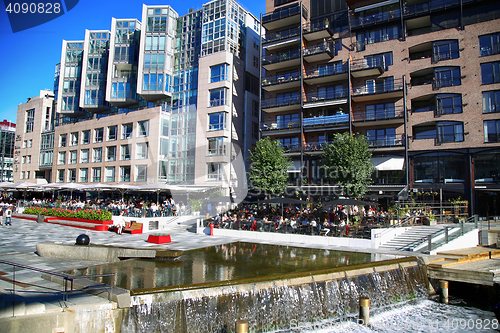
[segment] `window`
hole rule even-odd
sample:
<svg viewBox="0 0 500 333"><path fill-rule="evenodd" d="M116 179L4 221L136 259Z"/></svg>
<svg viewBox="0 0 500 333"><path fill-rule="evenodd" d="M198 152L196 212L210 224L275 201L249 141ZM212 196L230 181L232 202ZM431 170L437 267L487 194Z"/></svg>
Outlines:
<svg viewBox="0 0 500 333"><path fill-rule="evenodd" d="M105 170L105 182L114 182L115 180L115 167L106 167Z"/></svg>
<svg viewBox="0 0 500 333"><path fill-rule="evenodd" d="M220 155L225 155L225 146L223 142L223 137L216 137L214 138L208 138L208 154L209 156Z"/></svg>
<svg viewBox="0 0 500 333"><path fill-rule="evenodd" d="M437 107L436 112L437 115L450 114L463 113L462 106L462 98L461 94L437 94L436 97L436 103Z"/></svg>
<svg viewBox="0 0 500 333"><path fill-rule="evenodd" d="M121 155L120 159L123 160L130 160L131 158L131 144L127 144L125 145L121 145Z"/></svg>
<svg viewBox="0 0 500 333"><path fill-rule="evenodd" d="M93 148L92 162L94 163L98 163L102 162L102 147L97 147L99 148Z"/></svg>
<svg viewBox="0 0 500 333"><path fill-rule="evenodd" d="M209 106L211 107L223 105L228 105L227 97L227 93L228 89L226 88L220 88L216 89L210 90L210 102Z"/></svg>
<svg viewBox="0 0 500 333"><path fill-rule="evenodd" d="M68 182L76 182L76 169L68 169Z"/></svg>
<svg viewBox="0 0 500 333"><path fill-rule="evenodd" d="M143 90L156 91L160 91L165 89L164 82L164 74L151 73L149 74L144 74L143 77ZM165 75L166 77L167 91L171 91L167 88L169 87L169 82L170 80L169 75Z"/></svg>
<svg viewBox="0 0 500 333"><path fill-rule="evenodd" d="M225 124L226 114L225 112L221 112L217 113L212 113L208 115L209 119L209 126L208 130L211 131L220 130L224 129Z"/></svg>
<svg viewBox="0 0 500 333"><path fill-rule="evenodd" d="M20 175L20 179L25 179L25 171L21 171Z"/></svg>
<svg viewBox="0 0 500 333"><path fill-rule="evenodd" d="M293 114L287 114L277 115L276 117L277 127L278 129L291 128L296 127L300 125L300 120L299 115L300 114L297 113Z"/></svg>
<svg viewBox="0 0 500 333"><path fill-rule="evenodd" d="M22 156L22 164L26 164L26 156Z"/></svg>
<svg viewBox="0 0 500 333"><path fill-rule="evenodd" d="M480 56L486 56L490 55L499 54L500 52L500 31L499 33L489 34L490 35L479 36Z"/></svg>
<svg viewBox="0 0 500 333"><path fill-rule="evenodd" d="M101 167L94 167L96 168L92 168L92 182L97 183L101 182Z"/></svg>
<svg viewBox="0 0 500 333"><path fill-rule="evenodd" d="M286 93L281 93L276 95L276 106L289 105L293 104L300 103L299 93L297 92L288 92Z"/></svg>
<svg viewBox="0 0 500 333"><path fill-rule="evenodd" d="M108 141L112 141L117 140L117 132L118 128L117 125L112 125L114 126L108 126Z"/></svg>
<svg viewBox="0 0 500 333"><path fill-rule="evenodd" d="M378 104L366 105L366 107L365 120L386 119L394 118L395 116L395 104L393 103L382 103Z"/></svg>
<svg viewBox="0 0 500 333"><path fill-rule="evenodd" d="M259 127L257 122L252 122L252 138L254 139L258 139L259 133Z"/></svg>
<svg viewBox="0 0 500 333"><path fill-rule="evenodd" d="M70 157L68 158L70 158L68 163L71 164L76 164L77 162L77 150L73 150L68 153L70 153Z"/></svg>
<svg viewBox="0 0 500 333"><path fill-rule="evenodd" d="M256 68L260 67L259 66L259 57L255 56L253 56L253 66Z"/></svg>
<svg viewBox="0 0 500 333"><path fill-rule="evenodd" d="M27 148L27 140L25 140L24 139L22 148Z"/></svg>
<svg viewBox="0 0 500 333"><path fill-rule="evenodd" d="M82 143L83 145L88 144L90 144L90 130L85 130L83 131L82 132Z"/></svg>
<svg viewBox="0 0 500 333"><path fill-rule="evenodd" d="M147 181L147 165L137 165L136 168L136 177L135 181L138 182L143 182Z"/></svg>
<svg viewBox="0 0 500 333"><path fill-rule="evenodd" d="M28 141L28 148L31 148L32 146L33 141L34 140L30 139Z"/></svg>
<svg viewBox="0 0 500 333"><path fill-rule="evenodd" d="M365 56L365 63L367 67L376 67L380 66L381 67L385 69L383 70L388 70L390 65L393 65L393 56L392 52L388 52L384 53L378 54L373 55Z"/></svg>
<svg viewBox="0 0 500 333"><path fill-rule="evenodd" d="M147 159L148 157L148 143L137 143L136 146L136 159Z"/></svg>
<svg viewBox="0 0 500 333"><path fill-rule="evenodd" d="M223 163L216 163L210 162L212 163L207 163L207 181L222 181L223 179Z"/></svg>
<svg viewBox="0 0 500 333"><path fill-rule="evenodd" d="M361 51L365 50L366 44L376 43L399 38L399 30L398 26L391 26L387 27L384 27L360 33L357 34L357 51Z"/></svg>
<svg viewBox="0 0 500 333"><path fill-rule="evenodd" d="M57 164L60 165L64 165L66 162L66 152L59 152L58 155L58 160Z"/></svg>
<svg viewBox="0 0 500 333"><path fill-rule="evenodd" d="M67 134L61 134L59 137L59 147L66 147L67 143Z"/></svg>
<svg viewBox="0 0 500 333"><path fill-rule="evenodd" d="M72 132L70 135L70 146L74 146L78 145L78 132Z"/></svg>
<svg viewBox="0 0 500 333"><path fill-rule="evenodd" d="M149 134L149 121L147 120L143 121L139 121L138 124L138 130L137 136L140 137L147 137Z"/></svg>
<svg viewBox="0 0 500 333"><path fill-rule="evenodd" d="M342 65L342 61L336 61L338 62L334 62L325 64L319 64L318 67L318 76L322 76L336 74L342 73L347 71L347 67L345 63L343 64Z"/></svg>
<svg viewBox="0 0 500 333"><path fill-rule="evenodd" d="M228 75L229 65L227 64L222 64L210 67L211 76L210 77L210 82L213 83L213 82L226 81L228 80Z"/></svg>
<svg viewBox="0 0 500 333"><path fill-rule="evenodd" d="M80 152L80 163L89 163L89 149L82 149Z"/></svg>
<svg viewBox="0 0 500 333"><path fill-rule="evenodd" d="M455 122L437 122L437 143L452 142L457 142L464 141L464 128L463 123Z"/></svg>
<svg viewBox="0 0 500 333"><path fill-rule="evenodd" d="M57 170L57 182L60 183L61 183L65 182L65 170L63 169L59 169L61 170Z"/></svg>
<svg viewBox="0 0 500 333"><path fill-rule="evenodd" d="M116 161L116 146L109 146L107 147L106 148L106 161Z"/></svg>
<svg viewBox="0 0 500 333"><path fill-rule="evenodd" d="M120 181L123 182L130 182L131 166L120 166Z"/></svg>
<svg viewBox="0 0 500 333"><path fill-rule="evenodd" d="M459 54L458 41L456 40L452 40L448 41L441 41L433 43L433 62L436 62L444 60L459 58Z"/></svg>
<svg viewBox="0 0 500 333"><path fill-rule="evenodd" d="M31 109L26 111L25 132L28 133L33 132L35 116L35 109Z"/></svg>
<svg viewBox="0 0 500 333"><path fill-rule="evenodd" d="M97 128L95 129L94 130L94 143L99 143L103 142L104 131L103 128Z"/></svg>
<svg viewBox="0 0 500 333"><path fill-rule="evenodd" d="M346 93L344 88L342 84L338 85L322 87L319 87L318 90L317 96L312 96L311 97L312 101L316 101L313 97L317 97L317 99L324 100L329 100L333 99L344 98L346 97Z"/></svg>
<svg viewBox="0 0 500 333"><path fill-rule="evenodd" d="M88 168L82 168L80 169L79 182L85 183L88 182Z"/></svg>
<svg viewBox="0 0 500 333"><path fill-rule="evenodd" d="M122 139L131 139L132 137L133 125L132 123L122 124Z"/></svg>
<svg viewBox="0 0 500 333"><path fill-rule="evenodd" d="M483 107L483 113L489 113L500 112L500 90L495 90L497 91L490 91L484 92L482 93Z"/></svg>
<svg viewBox="0 0 500 333"><path fill-rule="evenodd" d="M489 121L484 121L484 138L485 142L500 142L500 120L487 120Z"/></svg>
<svg viewBox="0 0 500 333"><path fill-rule="evenodd" d="M500 61L498 62L494 62L481 64L481 72L482 84L486 84L499 83L500 81Z"/></svg>
<svg viewBox="0 0 500 333"><path fill-rule="evenodd" d="M444 87L461 85L460 67L442 67L435 69L435 79L434 88L437 89Z"/></svg>
<svg viewBox="0 0 500 333"><path fill-rule="evenodd" d="M366 134L369 146L374 146L378 147L385 146L393 146L401 143L401 141L396 138L396 132L395 128L388 128L384 129L367 130Z"/></svg>

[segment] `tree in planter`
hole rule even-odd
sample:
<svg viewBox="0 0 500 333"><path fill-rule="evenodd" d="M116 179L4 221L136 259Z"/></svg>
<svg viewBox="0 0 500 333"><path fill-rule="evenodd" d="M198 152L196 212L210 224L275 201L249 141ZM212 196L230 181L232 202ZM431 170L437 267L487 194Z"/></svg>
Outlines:
<svg viewBox="0 0 500 333"><path fill-rule="evenodd" d="M371 176L374 170L374 167L371 161L371 152L366 138L362 135L352 136L347 133L340 134L336 133L331 142L323 146L323 153L321 161L325 169L326 178L341 188L345 196L352 197L362 197L366 192L368 187L372 182Z"/></svg>
<svg viewBox="0 0 500 333"><path fill-rule="evenodd" d="M278 195L283 193L286 189L288 184L288 170L292 164L289 157L284 154L285 152L280 142L276 140L272 140L268 137L265 138L258 141L253 152L251 150L249 159L251 163L249 174L249 180L255 190L265 194L274 194Z"/></svg>

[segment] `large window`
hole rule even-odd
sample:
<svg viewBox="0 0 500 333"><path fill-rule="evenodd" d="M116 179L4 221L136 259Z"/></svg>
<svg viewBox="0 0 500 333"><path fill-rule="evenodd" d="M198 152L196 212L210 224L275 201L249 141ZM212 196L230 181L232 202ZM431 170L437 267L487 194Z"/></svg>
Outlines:
<svg viewBox="0 0 500 333"><path fill-rule="evenodd" d="M321 76L336 74L345 72L347 71L347 67L345 63L343 65L342 61L336 61L338 62L333 62L325 64L318 64L318 75Z"/></svg>
<svg viewBox="0 0 500 333"><path fill-rule="evenodd" d="M57 182L60 183L64 183L65 181L65 171L64 169L61 169L57 170Z"/></svg>
<svg viewBox="0 0 500 333"><path fill-rule="evenodd" d="M99 148L93 148L92 161L94 163L98 163L102 162L102 147L97 147Z"/></svg>
<svg viewBox="0 0 500 333"><path fill-rule="evenodd" d="M500 52L500 32L495 33L487 35L479 36L480 56L486 56L490 55L499 54Z"/></svg>
<svg viewBox="0 0 500 333"><path fill-rule="evenodd" d="M229 65L227 64L221 64L214 66L210 67L210 74L211 72L210 81L211 83L216 82L223 81L227 81L228 79L228 73Z"/></svg>
<svg viewBox="0 0 500 333"><path fill-rule="evenodd" d="M489 113L500 112L500 90L495 90L497 91L490 91L484 92L482 93L483 107L483 113Z"/></svg>
<svg viewBox="0 0 500 333"><path fill-rule="evenodd" d="M435 69L435 77L434 88L436 89L444 87L461 85L460 67L442 67Z"/></svg>
<svg viewBox="0 0 500 333"><path fill-rule="evenodd" d="M148 51L155 51L159 50L160 51L164 51L165 49L165 36L146 36L146 41L145 50Z"/></svg>
<svg viewBox="0 0 500 333"><path fill-rule="evenodd" d="M147 159L148 157L148 143L137 143L136 146L136 159Z"/></svg>
<svg viewBox="0 0 500 333"><path fill-rule="evenodd" d="M147 181L147 165L137 165L136 168L136 177L135 181L138 182L143 182Z"/></svg>
<svg viewBox="0 0 500 333"><path fill-rule="evenodd" d="M109 146L107 147L106 148L106 161L116 161L116 146Z"/></svg>
<svg viewBox="0 0 500 333"><path fill-rule="evenodd" d="M125 145L121 145L121 155L120 159L123 160L130 160L131 158L131 144L127 144Z"/></svg>
<svg viewBox="0 0 500 333"><path fill-rule="evenodd" d="M369 146L381 147L386 146L393 146L402 142L396 139L396 132L395 128L384 128L386 129L367 130L366 134Z"/></svg>
<svg viewBox="0 0 500 333"><path fill-rule="evenodd" d="M114 126L108 126L108 136L107 140L110 141L118 140L117 139L117 133L118 129L117 125L112 125Z"/></svg>
<svg viewBox="0 0 500 333"><path fill-rule="evenodd" d="M115 180L115 167L106 167L105 170L105 182L114 182Z"/></svg>
<svg viewBox="0 0 500 333"><path fill-rule="evenodd" d="M464 141L464 128L463 123L459 122L437 122L437 140L439 143L448 142L457 142Z"/></svg>
<svg viewBox="0 0 500 333"><path fill-rule="evenodd" d="M34 123L35 115L35 109L31 109L26 111L25 132L28 133L33 132Z"/></svg>
<svg viewBox="0 0 500 333"><path fill-rule="evenodd" d="M131 168L131 166L120 166L120 181L123 182L130 182Z"/></svg>
<svg viewBox="0 0 500 333"><path fill-rule="evenodd" d="M459 49L457 40L448 40L446 41L439 41L433 43L433 61L436 62L444 60L459 58Z"/></svg>
<svg viewBox="0 0 500 333"><path fill-rule="evenodd" d="M69 164L77 164L77 150L72 150L71 152L70 150Z"/></svg>
<svg viewBox="0 0 500 333"><path fill-rule="evenodd" d="M138 125L137 134L138 137L147 137L149 134L149 120L144 120L146 121L138 121Z"/></svg>
<svg viewBox="0 0 500 333"><path fill-rule="evenodd" d="M223 163L214 163L210 162L212 163L207 163L207 181L221 181L224 179L223 168L224 167Z"/></svg>
<svg viewBox="0 0 500 333"><path fill-rule="evenodd" d="M475 154L474 159L474 165L475 183L498 183L500 180L500 153L498 150L496 151L487 152Z"/></svg>
<svg viewBox="0 0 500 333"><path fill-rule="evenodd" d="M500 81L500 61L496 61L498 62L494 62L481 64L481 72L482 84L486 84L499 83Z"/></svg>
<svg viewBox="0 0 500 333"><path fill-rule="evenodd" d="M82 168L81 167L80 172L79 182L85 183L88 182L88 168Z"/></svg>
<svg viewBox="0 0 500 333"><path fill-rule="evenodd" d="M89 163L89 149L82 149L80 152L80 163Z"/></svg>
<svg viewBox="0 0 500 333"><path fill-rule="evenodd" d="M385 69L383 70L388 70L390 65L393 65L393 56L392 52L387 52L385 53L377 54L366 56L365 57L365 63L367 67L375 67L379 66L383 68Z"/></svg>
<svg viewBox="0 0 500 333"><path fill-rule="evenodd" d="M226 113L224 112L220 112L216 113L212 113L208 115L209 117L209 126L208 130L211 131L220 130L224 129L225 125Z"/></svg>
<svg viewBox="0 0 500 333"><path fill-rule="evenodd" d="M143 79L143 90L156 91L160 91L164 90L164 74L151 73L149 74L144 74ZM167 88L169 85L169 80L167 80ZM169 78L168 74L166 77ZM168 88L167 91L169 91Z"/></svg>
<svg viewBox="0 0 500 333"><path fill-rule="evenodd" d="M366 44L376 43L399 38L399 30L398 26L391 26L387 27L384 27L363 32L357 34L357 51L361 51L365 50Z"/></svg>
<svg viewBox="0 0 500 333"><path fill-rule="evenodd" d="M447 153L439 153L434 154L422 155L413 157L414 181L414 186L418 186L419 183L461 183L465 182L467 171L466 159L464 155Z"/></svg>
<svg viewBox="0 0 500 333"><path fill-rule="evenodd" d="M214 138L208 138L208 154L209 156L218 155L225 155L225 146L223 142L223 137L216 137Z"/></svg>
<svg viewBox="0 0 500 333"><path fill-rule="evenodd" d="M66 152L62 151L64 152L59 152L58 155L58 165L64 165L66 162Z"/></svg>
<svg viewBox="0 0 500 333"><path fill-rule="evenodd" d="M85 130L83 131L82 132L82 144L90 144L90 130Z"/></svg>
<svg viewBox="0 0 500 333"><path fill-rule="evenodd" d="M77 176L76 169L68 169L68 182L76 182Z"/></svg>
<svg viewBox="0 0 500 333"><path fill-rule="evenodd" d="M463 113L462 106L462 98L461 94L437 94L436 97L436 103L437 107L436 112L437 115L450 114Z"/></svg>
<svg viewBox="0 0 500 333"><path fill-rule="evenodd" d="M227 105L228 104L227 95L228 89L226 88L220 88L216 89L210 90L210 105L211 107L223 105Z"/></svg>
<svg viewBox="0 0 500 333"><path fill-rule="evenodd" d="M102 128L98 128L94 129L94 143L99 143L103 142L104 133L104 129Z"/></svg>
<svg viewBox="0 0 500 333"><path fill-rule="evenodd" d="M122 139L131 139L132 137L133 125L132 123L122 124Z"/></svg>
<svg viewBox="0 0 500 333"><path fill-rule="evenodd" d="M74 146L78 145L78 132L74 132L70 133L70 146Z"/></svg>
<svg viewBox="0 0 500 333"><path fill-rule="evenodd" d="M94 167L96 168L92 168L92 182L97 183L101 182L101 167Z"/></svg>
<svg viewBox="0 0 500 333"><path fill-rule="evenodd" d="M365 119L368 120L390 119L395 117L395 104L393 103L379 103L381 104L376 104L366 105L366 110Z"/></svg>
<svg viewBox="0 0 500 333"><path fill-rule="evenodd" d="M298 113L293 113L295 114L289 114L277 115L276 117L277 127L278 129L289 128L297 127L297 125L300 125L300 118Z"/></svg>
<svg viewBox="0 0 500 333"><path fill-rule="evenodd" d="M500 120L487 120L489 121L484 121L484 138L485 142L500 142Z"/></svg>
<svg viewBox="0 0 500 333"><path fill-rule="evenodd" d="M59 147L66 147L67 143L67 134L61 134L59 137Z"/></svg>

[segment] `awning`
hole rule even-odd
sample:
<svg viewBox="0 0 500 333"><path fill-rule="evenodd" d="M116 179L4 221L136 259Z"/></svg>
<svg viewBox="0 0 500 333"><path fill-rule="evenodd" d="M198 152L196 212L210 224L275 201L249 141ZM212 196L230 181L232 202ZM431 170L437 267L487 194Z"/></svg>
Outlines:
<svg viewBox="0 0 500 333"><path fill-rule="evenodd" d="M386 171L403 170L404 164L404 158L402 157L372 157L371 159L373 164L377 170L382 171Z"/></svg>
<svg viewBox="0 0 500 333"><path fill-rule="evenodd" d="M294 160L292 165L291 166L288 170L289 173L297 173L301 172L300 160Z"/></svg>

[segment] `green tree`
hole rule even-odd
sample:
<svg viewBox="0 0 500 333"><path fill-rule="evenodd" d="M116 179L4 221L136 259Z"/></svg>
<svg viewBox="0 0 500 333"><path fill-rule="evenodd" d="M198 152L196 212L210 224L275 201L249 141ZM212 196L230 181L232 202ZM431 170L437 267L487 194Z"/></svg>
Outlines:
<svg viewBox="0 0 500 333"><path fill-rule="evenodd" d="M249 174L249 180L253 186L254 189L266 194L281 194L286 190L288 181L288 169L292 164L289 157L284 154L284 150L280 142L276 140L272 140L268 137L265 138L258 141L253 152L251 150L249 158L251 164Z"/></svg>
<svg viewBox="0 0 500 333"><path fill-rule="evenodd" d="M371 161L371 152L367 141L365 137L361 135L352 136L347 133L340 134L336 133L331 142L323 147L323 152L321 161L325 170L326 178L342 188L344 195L351 197L361 197L366 193L368 185L372 183L371 175L375 169Z"/></svg>

